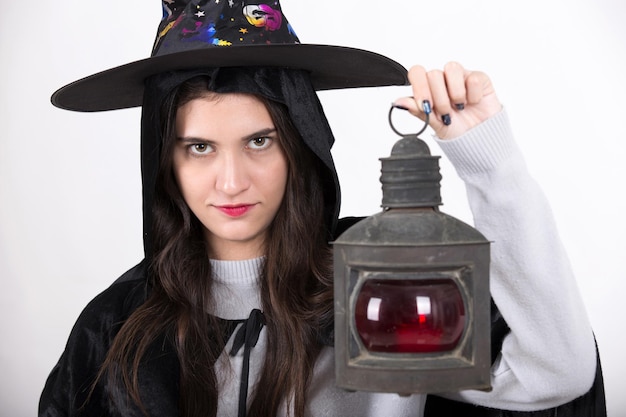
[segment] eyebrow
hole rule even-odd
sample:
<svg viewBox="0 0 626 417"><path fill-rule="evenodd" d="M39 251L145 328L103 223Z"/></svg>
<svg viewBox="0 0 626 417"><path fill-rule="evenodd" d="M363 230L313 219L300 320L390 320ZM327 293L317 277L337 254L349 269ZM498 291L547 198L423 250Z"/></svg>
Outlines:
<svg viewBox="0 0 626 417"><path fill-rule="evenodd" d="M241 137L241 141L246 141L255 138L260 137L278 132L275 127L268 127L270 128L265 128L255 132L249 134L243 137ZM177 141L188 143L198 143L198 142L211 144L215 142L213 140L192 136L186 136L182 137L177 137Z"/></svg>

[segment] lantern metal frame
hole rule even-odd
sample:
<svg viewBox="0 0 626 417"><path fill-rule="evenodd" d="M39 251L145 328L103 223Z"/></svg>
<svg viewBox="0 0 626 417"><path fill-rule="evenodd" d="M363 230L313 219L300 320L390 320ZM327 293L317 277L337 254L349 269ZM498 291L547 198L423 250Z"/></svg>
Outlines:
<svg viewBox="0 0 626 417"><path fill-rule="evenodd" d="M489 242L480 232L459 220L439 211L438 207L441 203L438 157L431 156L427 145L415 135L405 135L396 144L389 158L382 158L383 211L360 221L347 230L334 241L335 297L335 336L336 382L338 386L350 390L393 392L401 394L447 392L469 389L490 390L490 348ZM456 346L448 351L432 353L393 353L368 351L356 329L355 309L357 297L364 284L372 279L410 281L417 283L433 280L450 280L455 283L461 295L465 309L465 328Z"/></svg>

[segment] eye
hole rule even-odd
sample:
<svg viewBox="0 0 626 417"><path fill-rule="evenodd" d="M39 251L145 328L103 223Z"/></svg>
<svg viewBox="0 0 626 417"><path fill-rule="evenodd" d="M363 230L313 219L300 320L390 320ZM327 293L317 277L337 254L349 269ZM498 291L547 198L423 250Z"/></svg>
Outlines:
<svg viewBox="0 0 626 417"><path fill-rule="evenodd" d="M268 137L260 137L252 139L248 142L248 147L254 150L262 150L268 148L272 143L272 139Z"/></svg>
<svg viewBox="0 0 626 417"><path fill-rule="evenodd" d="M196 155L205 155L210 153L213 149L209 144L205 143L196 143L188 145L188 150L191 154Z"/></svg>

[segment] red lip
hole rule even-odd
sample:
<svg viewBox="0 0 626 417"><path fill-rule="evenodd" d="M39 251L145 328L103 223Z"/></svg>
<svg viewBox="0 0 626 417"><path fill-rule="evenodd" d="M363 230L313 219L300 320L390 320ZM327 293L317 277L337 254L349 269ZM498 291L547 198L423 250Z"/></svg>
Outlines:
<svg viewBox="0 0 626 417"><path fill-rule="evenodd" d="M234 205L214 206L223 213L231 217L238 217L242 216L255 206L251 204L243 204L241 205Z"/></svg>

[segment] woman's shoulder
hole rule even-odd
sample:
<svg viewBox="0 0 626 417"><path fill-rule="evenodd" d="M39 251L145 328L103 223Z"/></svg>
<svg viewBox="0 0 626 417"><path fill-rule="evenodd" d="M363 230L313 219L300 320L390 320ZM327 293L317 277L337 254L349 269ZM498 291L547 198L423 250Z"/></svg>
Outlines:
<svg viewBox="0 0 626 417"><path fill-rule="evenodd" d="M119 326L129 317L131 313L146 301L149 290L145 262L142 261L122 275L107 288L91 300L83 310L74 326L73 333L87 331L94 331L112 338L117 331Z"/></svg>
<svg viewBox="0 0 626 417"><path fill-rule="evenodd" d="M68 339L63 353L48 378L40 399L39 416L54 416L71 414L70 410L77 410L87 399L93 382L113 340L123 324L132 313L146 301L149 288L144 260L124 274L88 303L76 321ZM94 407L105 407L109 397L95 395ZM87 412L81 415L92 415Z"/></svg>

